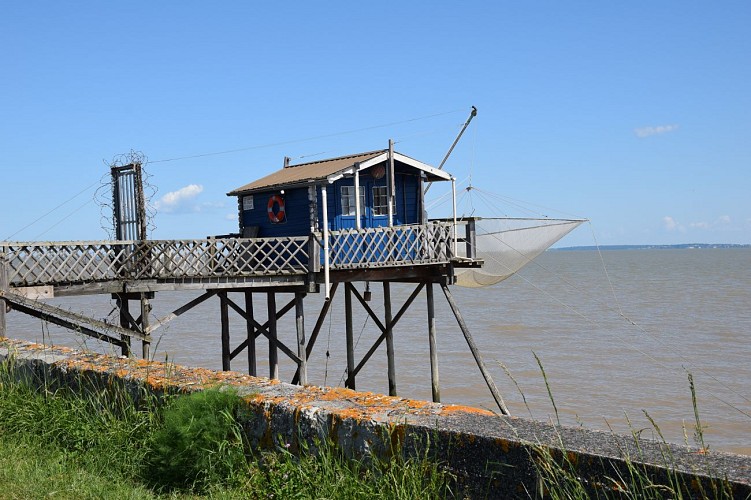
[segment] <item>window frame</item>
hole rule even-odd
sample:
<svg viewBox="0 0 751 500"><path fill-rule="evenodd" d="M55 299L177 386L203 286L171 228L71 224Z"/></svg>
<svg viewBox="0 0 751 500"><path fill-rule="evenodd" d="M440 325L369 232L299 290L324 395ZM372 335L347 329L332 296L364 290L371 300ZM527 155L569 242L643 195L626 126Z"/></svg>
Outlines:
<svg viewBox="0 0 751 500"><path fill-rule="evenodd" d="M388 216L388 186L372 186L372 193L373 205L372 203L373 216Z"/></svg>
<svg viewBox="0 0 751 500"><path fill-rule="evenodd" d="M356 217L356 210L354 194L355 185L344 185L340 187L341 216ZM363 186L359 186L361 216L365 215L367 206L366 204L365 191ZM344 210L346 206L347 210ZM345 195L345 190L347 191Z"/></svg>

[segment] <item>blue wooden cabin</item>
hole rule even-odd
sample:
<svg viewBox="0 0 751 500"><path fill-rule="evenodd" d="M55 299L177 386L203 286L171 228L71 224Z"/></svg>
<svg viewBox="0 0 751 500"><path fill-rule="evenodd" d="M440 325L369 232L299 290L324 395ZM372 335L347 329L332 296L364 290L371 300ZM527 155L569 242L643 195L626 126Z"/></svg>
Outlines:
<svg viewBox="0 0 751 500"><path fill-rule="evenodd" d="M282 169L228 192L228 196L236 196L238 200L239 230L242 237L271 237L304 236L323 229L323 221L328 220L328 230L361 229L393 225L426 224L423 192L427 182L451 180L449 174L405 155L385 149L290 166L287 159ZM355 197L355 185L359 187L359 205ZM359 226L356 215L359 211L360 217Z"/></svg>

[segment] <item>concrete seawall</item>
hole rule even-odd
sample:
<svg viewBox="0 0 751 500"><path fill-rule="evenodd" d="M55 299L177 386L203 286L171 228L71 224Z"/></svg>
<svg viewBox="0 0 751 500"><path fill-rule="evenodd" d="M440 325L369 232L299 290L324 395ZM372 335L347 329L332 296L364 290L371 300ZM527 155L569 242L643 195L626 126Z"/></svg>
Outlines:
<svg viewBox="0 0 751 500"><path fill-rule="evenodd" d="M8 365L15 375L34 384L66 385L76 389L99 388L122 384L136 395L145 389L157 394L199 391L207 387L232 386L242 396L247 407L241 422L252 444L266 449L288 445L294 451L303 444L314 447L315 439L330 439L350 457L361 458L373 454L387 458L391 453L420 454L426 450L455 474L460 488L473 497L507 498L537 496L540 485L534 458L547 452L571 468L593 492L615 487L608 478L629 477L629 467L636 467L655 481L668 480L668 465L689 495L698 495L703 489L711 494L710 478L723 478L736 498L751 498L751 457L713 452L702 453L694 449L609 433L547 424L532 420L500 416L488 411L462 406L437 404L336 388L302 387L233 372L219 372L135 359L126 359L6 339L0 342L0 363L14 358Z"/></svg>

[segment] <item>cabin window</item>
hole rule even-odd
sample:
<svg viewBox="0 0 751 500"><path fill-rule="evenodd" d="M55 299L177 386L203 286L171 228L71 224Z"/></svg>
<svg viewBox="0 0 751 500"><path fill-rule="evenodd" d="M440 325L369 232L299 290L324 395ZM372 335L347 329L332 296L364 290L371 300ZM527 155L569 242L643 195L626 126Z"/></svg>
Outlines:
<svg viewBox="0 0 751 500"><path fill-rule="evenodd" d="M373 190L373 215L388 215L388 191L386 186L376 186L372 188Z"/></svg>
<svg viewBox="0 0 751 500"><path fill-rule="evenodd" d="M243 196L243 210L247 211L248 210L253 210L254 208L254 200L253 195Z"/></svg>
<svg viewBox="0 0 751 500"><path fill-rule="evenodd" d="M354 186L341 186L341 197L342 215L349 215L353 216L356 215L355 198L355 190ZM362 186L360 186L360 206L361 214L364 214L365 210L365 192Z"/></svg>

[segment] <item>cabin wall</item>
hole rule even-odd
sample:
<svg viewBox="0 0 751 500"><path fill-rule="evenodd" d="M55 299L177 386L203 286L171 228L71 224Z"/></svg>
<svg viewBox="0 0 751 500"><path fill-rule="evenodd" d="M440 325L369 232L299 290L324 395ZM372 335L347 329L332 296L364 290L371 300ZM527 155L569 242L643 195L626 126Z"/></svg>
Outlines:
<svg viewBox="0 0 751 500"><path fill-rule="evenodd" d="M240 207L242 211L242 225L247 228L255 226L259 228L257 237L306 236L310 234L310 210L307 186L302 188L286 189L284 195L278 190L257 193L240 197ZM268 210L268 202L273 195L279 196L284 200L285 210L285 217L281 222L275 223L270 220ZM247 209L243 200L248 196L253 196L253 209ZM278 210L278 205L273 209Z"/></svg>
<svg viewBox="0 0 751 500"><path fill-rule="evenodd" d="M285 189L283 195L280 190L271 190L238 197L241 233L244 228L258 228L256 237L306 236L310 233L311 223L311 213L317 214L319 228L323 220L322 185L318 185L316 189L317 203L311 206L308 187ZM417 224L422 222L421 211L421 191L420 172L411 167L397 163L395 167L394 225ZM387 175L377 178L373 177L374 166L360 173L360 185L365 195L365 202L361 209L361 228L388 226L388 214L375 215L373 187L387 187ZM356 227L355 215L342 215L342 186L354 186L354 177L347 177L327 185L327 209L330 230L352 229ZM276 224L269 219L268 202L273 195L281 197L285 205L285 218ZM252 209L247 203L252 196Z"/></svg>
<svg viewBox="0 0 751 500"><path fill-rule="evenodd" d="M395 171L395 196L394 225L413 224L420 222L419 208L419 177L415 172L396 166ZM350 229L356 227L356 217L352 215L342 215L342 198L341 187L346 186L354 186L354 178L343 178L329 185L327 190L329 227L332 230ZM388 225L388 215L375 215L373 210L374 202L373 187L387 187L387 180L385 176L375 180L366 169L360 176L359 183L365 194L365 206L361 206L361 227L379 227ZM322 206L318 208L318 220L322 222L323 218ZM321 186L318 190L318 199L321 200Z"/></svg>

